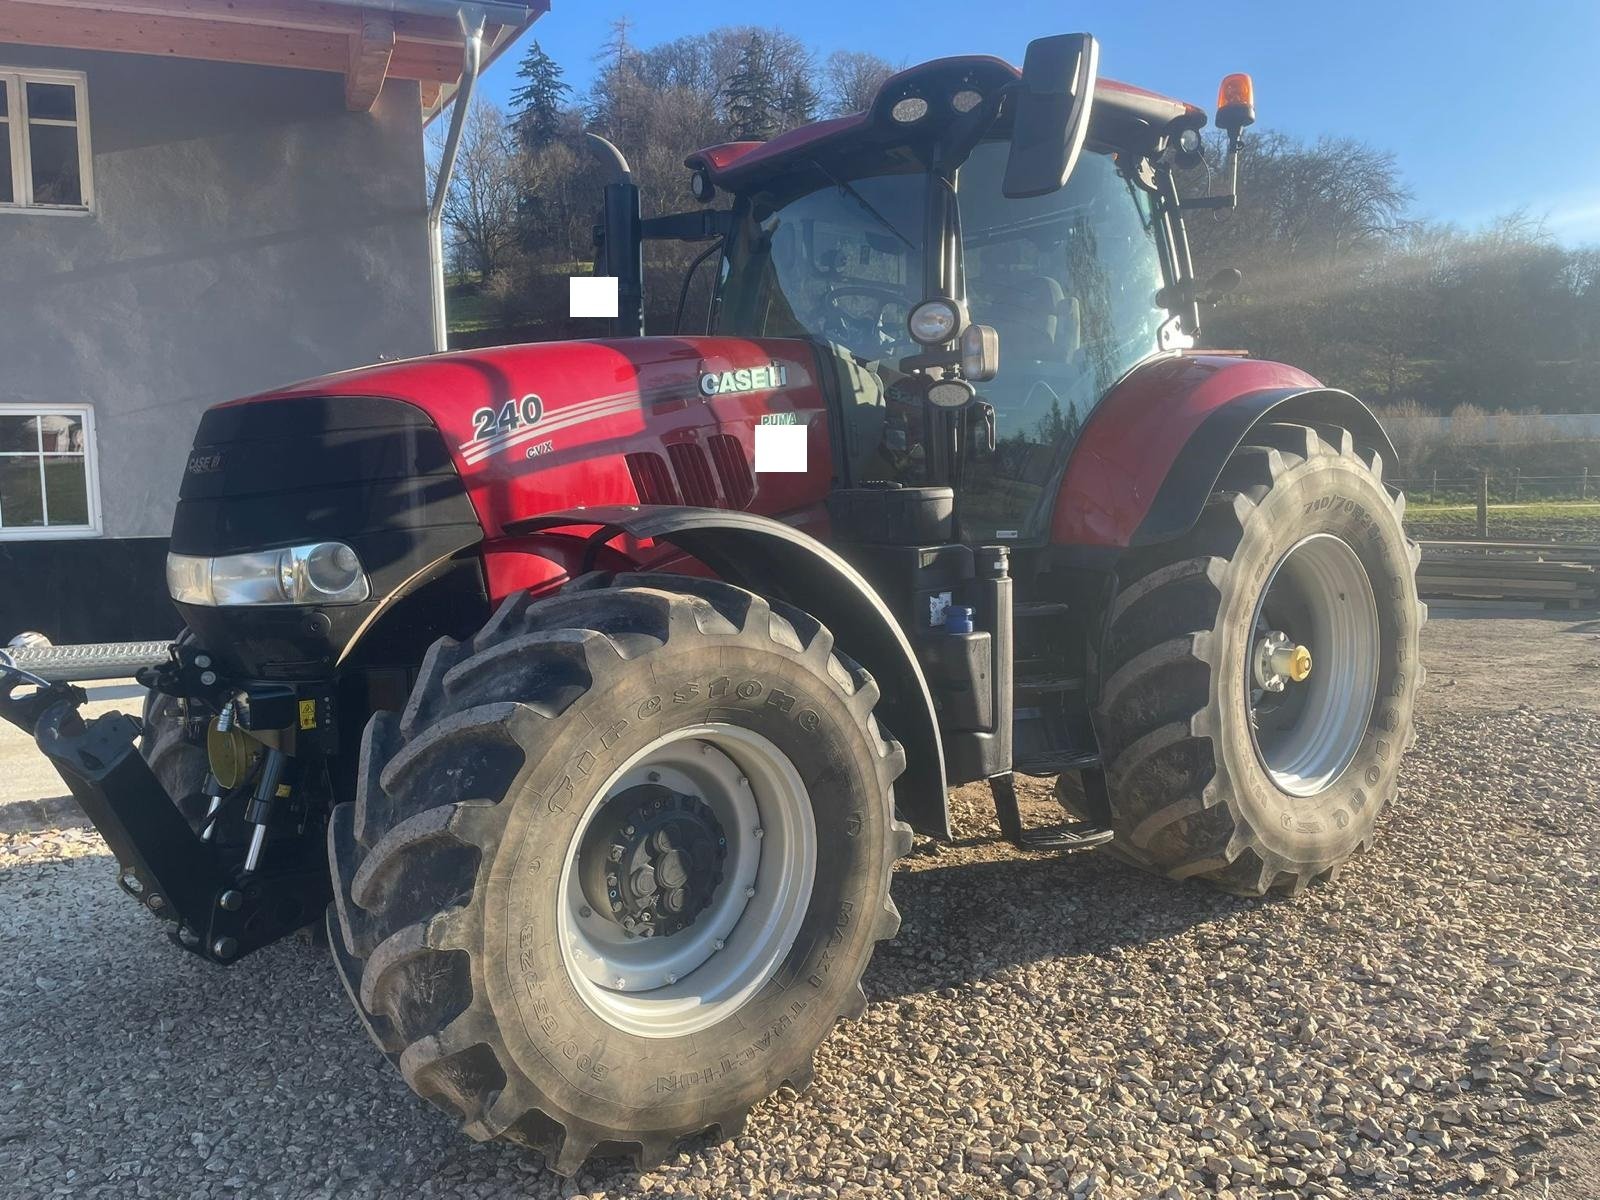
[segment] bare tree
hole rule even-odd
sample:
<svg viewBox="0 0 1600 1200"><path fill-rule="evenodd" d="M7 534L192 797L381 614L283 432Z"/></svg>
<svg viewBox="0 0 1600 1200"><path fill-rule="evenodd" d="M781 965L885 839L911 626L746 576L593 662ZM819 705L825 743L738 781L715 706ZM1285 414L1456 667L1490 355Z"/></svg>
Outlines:
<svg viewBox="0 0 1600 1200"><path fill-rule="evenodd" d="M474 103L464 126L454 173L444 206L444 217L451 234L458 266L484 280L498 270L517 243L519 199L523 191L514 140L499 107L482 100ZM445 121L436 123L435 144L442 149Z"/></svg>
<svg viewBox="0 0 1600 1200"><path fill-rule="evenodd" d="M836 115L866 110L882 82L898 69L891 63L869 52L838 50L829 55L823 67L825 93L829 110Z"/></svg>

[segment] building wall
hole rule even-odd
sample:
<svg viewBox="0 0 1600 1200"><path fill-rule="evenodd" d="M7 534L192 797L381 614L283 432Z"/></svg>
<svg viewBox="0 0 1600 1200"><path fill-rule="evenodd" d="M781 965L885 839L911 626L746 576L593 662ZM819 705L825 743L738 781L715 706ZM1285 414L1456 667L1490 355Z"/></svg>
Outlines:
<svg viewBox="0 0 1600 1200"><path fill-rule="evenodd" d="M340 76L152 57L0 45L0 66L86 71L95 211L88 216L0 212L0 403L89 403L94 407L103 539L165 538L192 432L203 409L217 402L313 375L431 350L424 152L416 84L390 80L373 113L347 112ZM35 608L48 612L50 601L13 572L36 573L52 542L0 542L0 645ZM54 631L57 638L130 633L111 626Z"/></svg>

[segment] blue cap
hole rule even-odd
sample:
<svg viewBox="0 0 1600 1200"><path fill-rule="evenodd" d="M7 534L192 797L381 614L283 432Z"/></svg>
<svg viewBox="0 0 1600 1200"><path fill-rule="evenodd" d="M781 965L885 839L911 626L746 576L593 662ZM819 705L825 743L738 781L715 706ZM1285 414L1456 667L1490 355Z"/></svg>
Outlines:
<svg viewBox="0 0 1600 1200"><path fill-rule="evenodd" d="M973 614L973 608L961 606L950 606L946 611L944 625L945 632L952 635L969 634L974 633Z"/></svg>

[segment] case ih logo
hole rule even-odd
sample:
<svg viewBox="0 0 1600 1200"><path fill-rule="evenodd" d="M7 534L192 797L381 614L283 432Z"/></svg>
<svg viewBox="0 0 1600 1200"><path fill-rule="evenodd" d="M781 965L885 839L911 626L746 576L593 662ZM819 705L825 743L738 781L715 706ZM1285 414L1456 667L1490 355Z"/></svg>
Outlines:
<svg viewBox="0 0 1600 1200"><path fill-rule="evenodd" d="M707 396L774 390L787 384L787 365L774 362L764 366L738 369L719 372L704 372L700 379L700 392Z"/></svg>

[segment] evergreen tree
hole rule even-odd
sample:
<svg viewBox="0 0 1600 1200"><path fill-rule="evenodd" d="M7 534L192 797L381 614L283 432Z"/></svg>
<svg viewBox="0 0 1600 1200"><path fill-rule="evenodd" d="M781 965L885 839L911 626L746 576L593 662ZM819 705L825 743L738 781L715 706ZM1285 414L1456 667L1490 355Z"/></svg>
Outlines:
<svg viewBox="0 0 1600 1200"><path fill-rule="evenodd" d="M550 143L559 133L563 102L571 87L563 81L563 69L544 52L538 42L534 40L523 57L516 76L524 82L511 95L512 123L519 143L526 149L539 149Z"/></svg>
<svg viewBox="0 0 1600 1200"><path fill-rule="evenodd" d="M785 89L783 108L784 125L794 127L814 120L820 97L804 69L793 72Z"/></svg>
<svg viewBox="0 0 1600 1200"><path fill-rule="evenodd" d="M724 86L724 102L731 135L738 140L767 140L777 132L782 112L781 90L765 38L758 32L752 32L747 40L738 64Z"/></svg>

